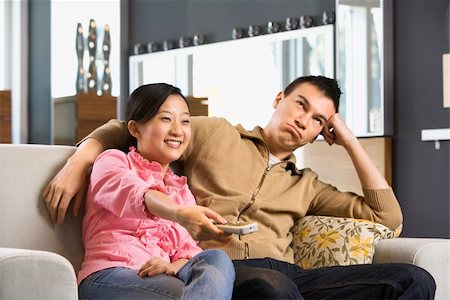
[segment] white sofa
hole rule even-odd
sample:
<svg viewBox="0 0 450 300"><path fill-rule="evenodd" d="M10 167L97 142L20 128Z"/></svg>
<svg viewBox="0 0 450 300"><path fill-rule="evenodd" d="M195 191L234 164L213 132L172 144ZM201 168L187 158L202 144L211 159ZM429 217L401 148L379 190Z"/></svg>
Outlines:
<svg viewBox="0 0 450 300"><path fill-rule="evenodd" d="M80 240L81 234L81 218L74 218L71 211L62 225L53 225L49 219L45 204L41 196L44 187L63 165L68 157L76 150L73 146L23 145L0 144L0 203L2 207L0 214L0 299L78 299L76 279L76 273L82 261L83 251ZM398 262L411 263L422 267L430 272L436 280L437 286L436 299L450 299L450 239L396 238L398 239L384 240L378 243L374 260L375 263L388 262Z"/></svg>

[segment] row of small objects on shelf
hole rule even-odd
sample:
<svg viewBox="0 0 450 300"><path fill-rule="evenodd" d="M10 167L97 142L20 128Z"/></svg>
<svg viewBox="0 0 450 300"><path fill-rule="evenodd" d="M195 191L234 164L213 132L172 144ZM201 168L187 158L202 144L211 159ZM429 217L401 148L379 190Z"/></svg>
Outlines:
<svg viewBox="0 0 450 300"><path fill-rule="evenodd" d="M263 26L257 25L251 25L247 28L237 27L232 29L232 39L238 39L257 36L265 34L278 33L278 32L294 30L302 28L307 28L315 26L313 16L300 16L300 18L286 18L285 22L271 21L268 22L265 31ZM206 36L202 34L197 34L192 37L180 37L178 41L168 39L163 41L162 43L153 41L146 44L139 43L134 45L133 53L136 55L155 52L200 45L207 44ZM335 20L335 12L323 12L322 17L322 25L334 24Z"/></svg>

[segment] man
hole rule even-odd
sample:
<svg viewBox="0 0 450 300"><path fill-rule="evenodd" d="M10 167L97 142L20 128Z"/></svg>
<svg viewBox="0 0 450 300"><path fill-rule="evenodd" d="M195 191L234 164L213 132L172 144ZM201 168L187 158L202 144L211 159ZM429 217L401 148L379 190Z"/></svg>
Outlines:
<svg viewBox="0 0 450 300"><path fill-rule="evenodd" d="M222 215L228 221L245 221L258 222L259 232L241 236L226 236L210 222L205 214L190 215L177 221L187 228L193 237L201 241L202 249L217 248L225 250L234 261L236 269L235 298L337 298L341 299L360 298L413 298L420 299L433 298L435 287L434 280L427 272L415 266L398 264L323 268L316 270L303 270L293 264L293 252L290 246L292 239L291 229L298 219L308 214L361 218L371 220L395 229L402 223L402 216L400 207L390 186L368 157L356 138L337 112L341 92L335 80L320 76L308 76L298 78L276 95L273 105L275 111L266 128L255 127L251 132L220 118L191 118L192 136L190 145L180 160L198 204L206 206ZM75 212L79 208L83 194L82 189L88 169L100 152L111 147L126 149L132 141L124 123L114 120L96 130L83 141L76 152L49 185L43 194L53 222L62 223L70 200L76 195L74 206ZM317 174L308 169L298 170L295 166L294 150L315 140L320 133L330 145L335 143L344 147L349 155L360 180L364 193L364 197L351 193L338 191L334 187L319 180Z"/></svg>

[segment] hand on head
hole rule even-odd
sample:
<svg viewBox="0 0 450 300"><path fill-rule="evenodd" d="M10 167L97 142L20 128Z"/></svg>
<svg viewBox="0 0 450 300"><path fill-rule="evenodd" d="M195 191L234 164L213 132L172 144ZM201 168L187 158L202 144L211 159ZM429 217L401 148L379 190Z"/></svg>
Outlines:
<svg viewBox="0 0 450 300"><path fill-rule="evenodd" d="M328 121L325 125L321 133L324 137L325 141L330 145L335 144L345 146L352 142L356 138L352 132L348 127L345 122L339 114L336 113L330 117Z"/></svg>

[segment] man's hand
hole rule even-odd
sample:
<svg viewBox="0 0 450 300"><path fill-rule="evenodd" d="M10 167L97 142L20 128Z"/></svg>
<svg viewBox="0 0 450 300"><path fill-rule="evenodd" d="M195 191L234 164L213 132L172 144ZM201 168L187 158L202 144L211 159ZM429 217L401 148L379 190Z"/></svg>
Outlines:
<svg viewBox="0 0 450 300"><path fill-rule="evenodd" d="M64 220L68 207L72 199L76 198L73 206L73 212L76 217L77 214L86 194L87 180L87 175L84 169L74 161L69 159L64 166L47 186L42 194L51 218L52 222L56 224L61 224Z"/></svg>
<svg viewBox="0 0 450 300"><path fill-rule="evenodd" d="M373 163L361 145L356 137L348 127L342 118L336 112L328 121L322 132L322 134L329 145L335 144L343 146L349 155L360 180L362 188L379 189L386 189L390 187L383 175L380 172Z"/></svg>
<svg viewBox="0 0 450 300"><path fill-rule="evenodd" d="M324 127L321 133L324 137L325 141L330 145L335 144L340 145L346 147L353 142L356 141L356 137L348 127L345 122L337 112L329 119L327 123Z"/></svg>
<svg viewBox="0 0 450 300"><path fill-rule="evenodd" d="M103 151L103 147L101 143L94 139L87 139L79 146L74 154L69 158L64 166L50 182L47 186L42 194L51 218L52 222L56 224L60 224L64 221L70 201L75 198L73 209L74 215L77 216L79 210L85 198L87 187L88 170L95 160L98 155Z"/></svg>

